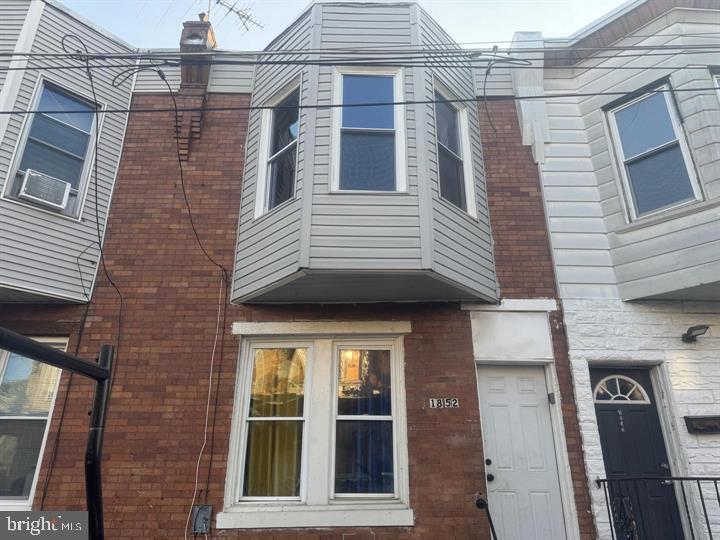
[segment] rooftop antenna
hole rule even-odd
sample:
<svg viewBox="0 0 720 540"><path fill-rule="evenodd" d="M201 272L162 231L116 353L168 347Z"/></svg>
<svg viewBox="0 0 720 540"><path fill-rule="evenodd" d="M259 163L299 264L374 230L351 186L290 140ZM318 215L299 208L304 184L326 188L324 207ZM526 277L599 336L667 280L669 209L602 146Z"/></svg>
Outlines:
<svg viewBox="0 0 720 540"><path fill-rule="evenodd" d="M240 24L244 27L245 31L249 31L252 27L263 28L262 24L253 18L249 8L242 8L236 7L239 2L239 0L232 2L229 0L215 0L216 5L223 7L227 11L216 26L216 29L231 12L237 17ZM212 0L208 0L209 8Z"/></svg>

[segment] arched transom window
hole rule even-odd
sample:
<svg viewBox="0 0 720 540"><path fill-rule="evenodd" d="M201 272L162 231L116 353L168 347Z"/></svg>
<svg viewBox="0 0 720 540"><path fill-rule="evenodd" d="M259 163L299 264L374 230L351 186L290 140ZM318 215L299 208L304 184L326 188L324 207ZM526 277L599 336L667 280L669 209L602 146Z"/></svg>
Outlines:
<svg viewBox="0 0 720 540"><path fill-rule="evenodd" d="M599 381L594 390L594 401L597 403L606 403L611 401L622 402L626 404L649 404L650 400L647 393L640 383L629 377L617 374L608 376Z"/></svg>

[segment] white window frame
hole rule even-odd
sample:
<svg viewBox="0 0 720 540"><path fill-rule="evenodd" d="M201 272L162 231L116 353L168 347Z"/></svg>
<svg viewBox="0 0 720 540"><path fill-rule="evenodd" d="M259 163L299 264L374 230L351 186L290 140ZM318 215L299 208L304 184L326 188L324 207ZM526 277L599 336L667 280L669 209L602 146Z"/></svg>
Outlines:
<svg viewBox="0 0 720 540"><path fill-rule="evenodd" d="M651 404L650 398L641 383L627 376L620 374L613 374L605 377L598 382L593 389L593 401L597 404L646 405ZM630 400L616 399L604 400L598 399L598 394L602 385L609 391L606 384L608 381L617 380L623 380L634 385L634 389L638 389L643 397L641 400Z"/></svg>
<svg viewBox="0 0 720 540"><path fill-rule="evenodd" d="M296 199L297 191L297 179L300 137L300 117L303 109L298 108L298 134L295 140L275 154L271 154L272 135L274 110L270 108L264 108L261 113L260 130L260 139L257 160L257 178L255 194L255 203L254 218L260 217L290 203ZM292 144L296 144L295 175L293 182L293 194L289 199L270 209L268 208L269 202L269 171L271 159L289 148ZM275 107L294 92L298 92L300 105L303 90L301 80L296 78L285 86L263 105L267 107Z"/></svg>
<svg viewBox="0 0 720 540"><path fill-rule="evenodd" d="M639 96L612 108L607 111L607 120L617 161L616 165L621 181L621 187L625 194L626 207L631 221L642 219L672 210L702 200L702 195L695 171L690 150L675 107L671 97L669 84L663 84ZM615 118L617 112L634 104L650 96L657 90L664 90L661 94L664 99L675 135L675 140L651 149L633 158L641 156L677 142L679 145L693 193L694 198L672 204L638 215L632 187L627 169L626 162L619 132Z"/></svg>
<svg viewBox="0 0 720 540"><path fill-rule="evenodd" d="M720 102L720 74L716 73L714 75L713 73L713 78L714 86L716 87L716 91L718 95L718 99Z"/></svg>
<svg viewBox="0 0 720 540"><path fill-rule="evenodd" d="M342 107L332 107L331 175L331 192L350 194L356 193L361 194L375 193L380 194L407 193L407 160L405 106L400 104L393 107L394 116L395 154L395 169L396 185L394 191L372 190L354 190L340 189ZM343 105L343 75L393 76L393 102L399 102L404 101L404 68L345 66L335 66L333 72L333 96L332 103L336 105Z"/></svg>
<svg viewBox="0 0 720 540"><path fill-rule="evenodd" d="M92 96L76 89L69 89L66 85L42 73L37 79L28 110L34 110L38 108L43 89L47 84L57 87L60 91L91 103L95 103L99 110L94 116L92 129L89 135L88 145L78 185L76 210L72 213L51 210L43 206L12 196L11 191L16 180L18 170L27 142L32 124L34 114L26 114L21 127L20 133L11 158L11 162L1 196L4 200L55 216L74 221L81 221L88 193L89 181L95 158L95 141L101 134L104 118L103 112L107 108L107 104L94 100Z"/></svg>
<svg viewBox="0 0 720 540"><path fill-rule="evenodd" d="M41 444L31 488L27 499L4 499L0 498L0 510L17 511L31 511L36 490L45 449L52 419L61 376L60 376L53 391L53 397L48 412L45 430ZM66 352L68 342L68 338L50 337L32 337L36 341L51 346ZM0 348L0 381L7 366L7 362L11 353ZM0 419L7 420L22 420L28 418L23 416L4 416Z"/></svg>
<svg viewBox="0 0 720 540"><path fill-rule="evenodd" d="M224 509L217 516L217 528L345 527L350 526L412 526L415 520L409 505L409 489L404 368L403 335L411 331L409 322L368 322L286 323L235 323L233 332L242 333L227 472ZM307 347L307 354L302 457L299 497L287 498L268 497L256 498L241 497L245 463L247 419L254 350L263 347ZM366 494L334 496L335 446L339 353L340 348L390 349L391 369L395 494Z"/></svg>
<svg viewBox="0 0 720 540"><path fill-rule="evenodd" d="M459 211L465 212L473 218L477 218L477 210L475 188L472 147L470 137L468 107L465 102L456 101L448 104L456 110L458 117L458 125L461 151L462 155L458 157L462 160L466 206L466 211L459 207L442 196L440 179L439 160L439 139L437 135L437 118L436 107L433 106L434 125L436 130L435 143L437 170L438 193L441 199ZM433 77L433 101L437 92L445 99L450 101L459 99L448 87L435 77Z"/></svg>

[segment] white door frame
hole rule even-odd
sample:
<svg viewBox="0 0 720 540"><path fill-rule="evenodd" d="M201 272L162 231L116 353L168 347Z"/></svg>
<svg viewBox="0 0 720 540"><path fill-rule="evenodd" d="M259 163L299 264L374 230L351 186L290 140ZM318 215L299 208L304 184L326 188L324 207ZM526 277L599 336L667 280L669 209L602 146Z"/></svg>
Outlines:
<svg viewBox="0 0 720 540"><path fill-rule="evenodd" d="M476 359L476 381L478 392L480 388L477 368L483 366L513 367L530 366L542 366L544 372L547 391L555 395L555 403L549 403L551 424L553 437L564 523L567 539L573 539L580 538L579 524L575 502L572 477L566 443L564 427L562 416L562 402L556 373L554 367L554 361L546 359L526 359L514 361L481 359ZM481 427L482 433L482 411L480 411Z"/></svg>

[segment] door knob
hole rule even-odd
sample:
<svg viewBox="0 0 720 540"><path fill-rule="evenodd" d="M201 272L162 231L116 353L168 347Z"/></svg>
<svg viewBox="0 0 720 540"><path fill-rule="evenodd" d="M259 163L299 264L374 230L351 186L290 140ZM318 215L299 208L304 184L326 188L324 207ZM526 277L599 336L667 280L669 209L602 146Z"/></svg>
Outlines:
<svg viewBox="0 0 720 540"><path fill-rule="evenodd" d="M667 463L661 463L660 466L663 470L669 470L670 468L669 464Z"/></svg>
<svg viewBox="0 0 720 540"><path fill-rule="evenodd" d="M492 482L495 478L493 474L487 474L487 476L486 477L488 482Z"/></svg>

